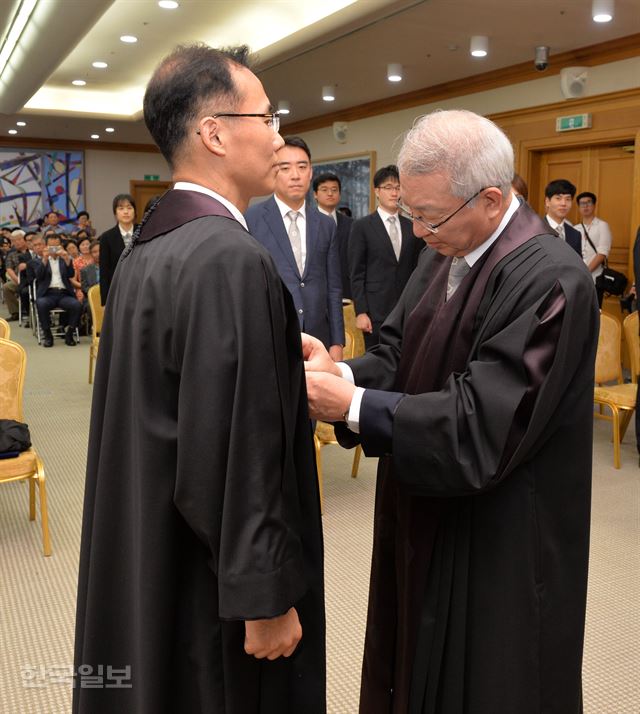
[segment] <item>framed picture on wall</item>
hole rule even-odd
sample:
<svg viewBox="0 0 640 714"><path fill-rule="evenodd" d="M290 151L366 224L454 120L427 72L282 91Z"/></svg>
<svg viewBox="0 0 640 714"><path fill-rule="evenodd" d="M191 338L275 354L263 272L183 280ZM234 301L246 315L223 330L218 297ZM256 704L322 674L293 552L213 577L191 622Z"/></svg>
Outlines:
<svg viewBox="0 0 640 714"><path fill-rule="evenodd" d="M372 186L372 178L376 168L376 151L370 151L356 154L333 157L326 159L312 161L313 173L314 178L320 174L328 172L336 174L340 178L341 186L341 197L340 206L348 206L352 212L353 218L363 217L374 210L374 196ZM313 200L313 193L311 188L309 198Z"/></svg>

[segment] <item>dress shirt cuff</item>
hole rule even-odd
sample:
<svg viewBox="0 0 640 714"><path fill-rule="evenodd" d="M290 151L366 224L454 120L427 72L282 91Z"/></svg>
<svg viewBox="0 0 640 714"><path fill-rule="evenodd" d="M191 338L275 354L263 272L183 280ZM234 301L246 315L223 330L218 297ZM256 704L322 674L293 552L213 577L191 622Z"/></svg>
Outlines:
<svg viewBox="0 0 640 714"><path fill-rule="evenodd" d="M350 367L344 362L337 362L336 364L342 373L342 378L345 379L352 384L355 384L355 381L353 373Z"/></svg>
<svg viewBox="0 0 640 714"><path fill-rule="evenodd" d="M359 433L359 428L360 408L365 389L361 387L356 387L348 412L347 419L347 425L350 430L355 433Z"/></svg>

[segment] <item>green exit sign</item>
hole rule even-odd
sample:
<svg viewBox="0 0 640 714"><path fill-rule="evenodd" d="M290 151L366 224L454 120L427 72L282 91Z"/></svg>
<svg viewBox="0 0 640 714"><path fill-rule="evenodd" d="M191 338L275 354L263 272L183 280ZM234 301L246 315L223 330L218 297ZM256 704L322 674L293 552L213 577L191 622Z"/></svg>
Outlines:
<svg viewBox="0 0 640 714"><path fill-rule="evenodd" d="M150 174L145 174L144 176L144 180L147 181L158 181L160 177L158 176L160 175Z"/></svg>
<svg viewBox="0 0 640 714"><path fill-rule="evenodd" d="M571 131L581 129L591 128L592 125L591 120L591 114L586 113L570 116L558 117L556 120L556 132Z"/></svg>

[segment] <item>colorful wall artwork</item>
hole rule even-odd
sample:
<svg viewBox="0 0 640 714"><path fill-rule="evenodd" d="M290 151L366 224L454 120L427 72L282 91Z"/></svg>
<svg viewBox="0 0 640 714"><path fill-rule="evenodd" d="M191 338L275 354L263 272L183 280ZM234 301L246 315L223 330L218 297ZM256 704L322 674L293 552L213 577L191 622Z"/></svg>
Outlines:
<svg viewBox="0 0 640 714"><path fill-rule="evenodd" d="M25 230L38 228L38 222L48 211L55 210L60 214L60 223L63 227L72 225L79 211L84 210L84 152L78 151L17 150L0 148L0 226L20 226Z"/></svg>

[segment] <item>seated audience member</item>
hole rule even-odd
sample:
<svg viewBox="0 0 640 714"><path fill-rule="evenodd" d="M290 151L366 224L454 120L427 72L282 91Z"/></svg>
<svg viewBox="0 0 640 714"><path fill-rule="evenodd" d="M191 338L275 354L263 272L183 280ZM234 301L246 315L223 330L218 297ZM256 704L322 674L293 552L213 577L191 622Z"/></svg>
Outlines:
<svg viewBox="0 0 640 714"><path fill-rule="evenodd" d="M64 229L59 225L60 217L57 211L52 210L45 214L42 226L42 232L46 234L47 231L51 230L58 234L64 233Z"/></svg>
<svg viewBox="0 0 640 714"><path fill-rule="evenodd" d="M62 243L64 248L69 254L74 261L79 255L78 245L74 239L68 239L66 240L62 239Z"/></svg>
<svg viewBox="0 0 640 714"><path fill-rule="evenodd" d="M23 313L28 314L28 294L21 294L21 284L20 275L26 268L28 262L31 258L25 238L25 232L20 229L14 229L11 234L11 248L6 257L6 271L7 281L3 286L3 295L9 314L8 321L17 321L19 317L18 299L21 300Z"/></svg>
<svg viewBox="0 0 640 714"><path fill-rule="evenodd" d="M91 242L83 228L84 237L80 237L77 244L79 253L73 260L74 270L74 277L71 281L72 285L76 288L76 298L82 302L85 296L83 293L81 282L81 270L94 262L90 252Z"/></svg>
<svg viewBox="0 0 640 714"><path fill-rule="evenodd" d="M87 236L93 239L96 235L96 231L92 226L89 214L87 211L80 211L77 215L75 223L71 234L77 239L81 231L85 231Z"/></svg>
<svg viewBox="0 0 640 714"><path fill-rule="evenodd" d="M90 255L93 260L80 270L81 289L85 299L90 288L94 285L99 284L100 280L100 268L99 264L100 246L100 242L95 239L91 241L90 250Z"/></svg>
<svg viewBox="0 0 640 714"><path fill-rule="evenodd" d="M582 239L580 234L566 219L567 214L569 213L576 190L575 186L566 179L557 179L549 183L545 189L545 208L546 212L545 219L547 223L558 235L562 239L582 257Z"/></svg>
<svg viewBox="0 0 640 714"><path fill-rule="evenodd" d="M513 191L517 196L521 196L524 200L524 201L528 201L528 188L527 184L524 180L519 174L515 173L512 180L512 187Z"/></svg>
<svg viewBox="0 0 640 714"><path fill-rule="evenodd" d="M583 259L591 273L595 283L598 276L602 274L604 267L604 263L611 249L612 237L609 225L595 215L597 198L593 192L582 192L577 196L576 201L581 217L581 222L575 226L582 236L582 253ZM596 288L600 308L604 295L604 290L596 283Z"/></svg>
<svg viewBox="0 0 640 714"><path fill-rule="evenodd" d="M11 248L11 243L10 238L0 235L0 283L5 283L7 278L6 277L6 256Z"/></svg>
<svg viewBox="0 0 640 714"><path fill-rule="evenodd" d="M100 255L100 279L101 299L102 305L106 304L109 288L122 251L131 244L133 235L136 210L135 202L132 196L128 194L119 194L114 197L112 205L113 212L117 222L115 226L102 234L99 239L101 244Z"/></svg>
<svg viewBox="0 0 640 714"><path fill-rule="evenodd" d="M43 253L42 260L36 267L35 276L37 280L36 291L36 307L43 332L43 347L53 347L53 337L51 332L49 311L55 308L60 308L66 311L68 320L65 338L66 345L75 347L74 330L78 327L81 311L81 304L75 297L74 289L70 281L74 274L73 264L68 253L63 247L58 236L49 235L46 242L46 248Z"/></svg>

